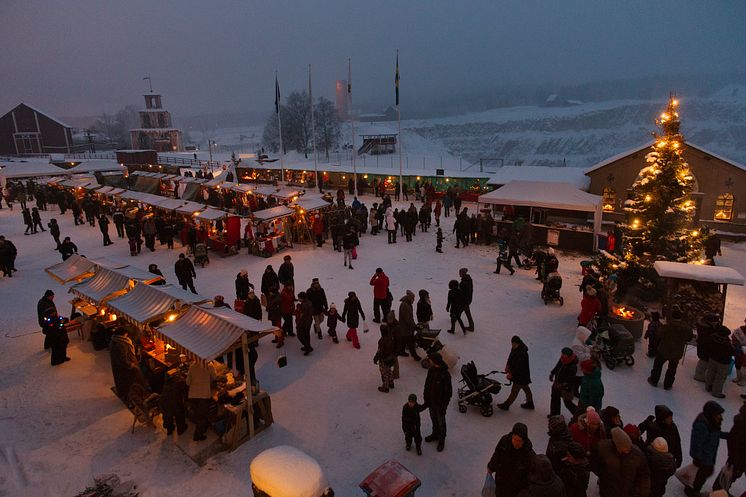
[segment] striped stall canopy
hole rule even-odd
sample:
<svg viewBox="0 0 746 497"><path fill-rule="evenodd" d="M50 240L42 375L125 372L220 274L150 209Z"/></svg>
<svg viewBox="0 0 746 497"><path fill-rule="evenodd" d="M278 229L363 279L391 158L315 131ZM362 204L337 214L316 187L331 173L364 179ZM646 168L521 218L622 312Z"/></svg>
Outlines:
<svg viewBox="0 0 746 497"><path fill-rule="evenodd" d="M77 284L70 288L69 292L96 306L103 302L109 297L115 296L130 289L131 285L130 279L126 276L114 270L99 267L95 275L90 279L84 282Z"/></svg>
<svg viewBox="0 0 746 497"><path fill-rule="evenodd" d="M143 326L152 321L165 317L169 312L180 309L183 304L193 304L206 302L208 299L199 295L193 294L173 285L157 286L152 286L139 282L131 291L119 297L114 298L107 302L106 306L126 320L136 325Z"/></svg>

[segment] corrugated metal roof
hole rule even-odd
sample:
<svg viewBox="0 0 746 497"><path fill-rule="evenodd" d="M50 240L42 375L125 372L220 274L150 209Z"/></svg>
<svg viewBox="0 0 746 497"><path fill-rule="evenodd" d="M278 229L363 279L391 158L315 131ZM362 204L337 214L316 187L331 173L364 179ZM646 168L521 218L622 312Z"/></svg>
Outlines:
<svg viewBox="0 0 746 497"><path fill-rule="evenodd" d="M170 311L178 309L181 304L203 302L209 300L201 296L185 292L178 287L180 293L169 291L174 289L173 285L157 286L152 286L142 283L137 283L133 289L124 295L110 300L106 305L127 320L139 325L144 325L151 321L162 317Z"/></svg>

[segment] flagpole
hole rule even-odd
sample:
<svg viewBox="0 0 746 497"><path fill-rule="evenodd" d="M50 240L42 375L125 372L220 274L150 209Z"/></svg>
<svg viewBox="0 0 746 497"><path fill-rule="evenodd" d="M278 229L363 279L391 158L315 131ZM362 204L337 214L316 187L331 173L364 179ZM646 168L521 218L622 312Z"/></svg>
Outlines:
<svg viewBox="0 0 746 497"><path fill-rule="evenodd" d="M352 163L353 171L354 191L354 195L358 196L358 185L356 169L356 156L355 139L354 116L352 109L352 98L351 89L352 85L351 80L351 60L349 57L348 60L348 111L350 115L351 129L352 139L351 137L352 147Z"/></svg>
<svg viewBox="0 0 746 497"><path fill-rule="evenodd" d="M280 107L280 95L279 84L276 70L276 98L275 103L278 122L279 140L280 148L281 176L281 183L284 183L285 179L284 172L284 152L282 138L281 116Z"/></svg>
<svg viewBox="0 0 746 497"><path fill-rule="evenodd" d="M403 190L403 175L402 146L401 119L399 100L399 86L400 82L399 71L399 51L397 48L396 65L396 74L395 78L396 94L396 103L398 122L399 157L399 191L400 199L404 197Z"/></svg>
<svg viewBox="0 0 746 497"><path fill-rule="evenodd" d="M315 184L318 189L319 186L318 167L317 152L315 132L314 106L312 91L311 66L309 63L309 97L310 105L311 127L313 148L314 162Z"/></svg>

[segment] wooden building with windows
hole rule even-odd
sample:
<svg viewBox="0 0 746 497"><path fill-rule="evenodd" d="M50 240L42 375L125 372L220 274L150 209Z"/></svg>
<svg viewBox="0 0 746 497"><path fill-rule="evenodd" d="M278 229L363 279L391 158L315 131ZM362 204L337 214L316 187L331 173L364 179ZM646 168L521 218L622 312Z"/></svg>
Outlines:
<svg viewBox="0 0 746 497"><path fill-rule="evenodd" d="M746 234L746 166L722 157L691 143L686 143L683 155L695 179L695 187L691 197L696 206L695 220L702 224L725 234L730 233ZM631 188L641 169L647 166L645 158L650 151L653 141L637 148L612 157L588 169L585 173L590 179L589 192L603 197L604 221L621 221L625 218L624 203L631 195Z"/></svg>
<svg viewBox="0 0 746 497"><path fill-rule="evenodd" d="M0 117L0 155L20 155L66 153L74 153L74 147L71 127L55 118L26 104L22 103Z"/></svg>

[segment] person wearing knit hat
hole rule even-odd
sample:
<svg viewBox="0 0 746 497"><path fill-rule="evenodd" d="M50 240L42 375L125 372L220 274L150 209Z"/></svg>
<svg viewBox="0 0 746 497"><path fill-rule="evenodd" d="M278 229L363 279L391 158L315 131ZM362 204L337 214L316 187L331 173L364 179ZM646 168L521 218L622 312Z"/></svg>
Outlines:
<svg viewBox="0 0 746 497"><path fill-rule="evenodd" d="M528 348L518 335L511 338L511 351L508 358L506 366L506 370L508 378L512 383L511 391L507 399L502 403L498 404L498 408L502 410L508 410L521 389L525 393L526 402L520 406L525 409L533 410L534 406L532 393L529 385L531 382Z"/></svg>
<svg viewBox="0 0 746 497"><path fill-rule="evenodd" d="M562 460L562 464L557 474L563 482L565 487L565 495L569 497L582 496L587 495L590 473L590 464L584 448L576 442L570 442L565 456Z"/></svg>
<svg viewBox="0 0 746 497"><path fill-rule="evenodd" d="M402 429L405 435L405 447L408 452L411 448L412 442L414 439L417 455L422 455L421 445L422 441L421 430L420 412L426 409L426 406L417 403L417 395L413 393L408 396L408 400L404 405L402 409Z"/></svg>
<svg viewBox="0 0 746 497"><path fill-rule="evenodd" d="M651 497L662 497L665 493L667 483L669 479L676 471L676 463L673 455L668 452L668 444L664 438L658 436L650 445L646 447L644 452L650 469L651 481Z"/></svg>
<svg viewBox="0 0 746 497"><path fill-rule="evenodd" d="M599 412L605 428L608 433L611 433L611 429L615 427L624 428L624 424L620 416L620 412L616 407L612 406L607 406Z"/></svg>
<svg viewBox="0 0 746 497"><path fill-rule="evenodd" d="M604 393L604 387L601 378L601 370L591 358L580 363L581 370L583 371L583 377L581 380L579 400L579 409L582 410L589 406L594 407L597 411L601 409Z"/></svg>
<svg viewBox="0 0 746 497"><path fill-rule="evenodd" d="M571 424L569 428L573 437L573 440L583 446L587 454L590 454L596 445L602 440L608 438L604 428L600 417L593 407L588 407L585 413L579 414L576 422Z"/></svg>
<svg viewBox="0 0 746 497"><path fill-rule="evenodd" d="M685 487L685 494L689 497L699 496L700 491L707 479L713 474L720 440L726 436L721 430L724 410L721 405L714 401L709 401L704 404L702 411L695 419L692 426L689 453L698 469L695 478L691 487Z"/></svg>
<svg viewBox="0 0 746 497"><path fill-rule="evenodd" d="M574 397L573 393L578 366L578 360L573 350L569 347L565 347L561 350L561 354L555 366L550 373L549 380L552 384L550 402L550 412L548 418L561 413L560 400L562 400L570 414L574 414L575 406L573 403Z"/></svg>
<svg viewBox="0 0 746 497"><path fill-rule="evenodd" d="M336 329L338 322L342 320L334 302L332 302L329 307L328 311L325 313L327 317L326 322L328 328L327 333L332 339L333 343L339 343L337 335Z"/></svg>
<svg viewBox="0 0 746 497"><path fill-rule="evenodd" d="M550 460L555 471L558 472L562 466L562 460L565 456L567 452L569 444L573 441L572 435L569 430L564 417L560 415L549 417L548 426L548 431L549 439L545 453Z"/></svg>
<svg viewBox="0 0 746 497"><path fill-rule="evenodd" d="M253 289L254 287L249 280L248 273L246 269L241 269L237 275L235 280L235 284L236 300L246 300L248 293L249 289Z"/></svg>
<svg viewBox="0 0 746 497"><path fill-rule="evenodd" d="M598 475L599 491L600 496L647 496L650 492L650 474L646 457L640 449L634 445L627 434L620 427L614 427L611 432L611 439L602 440L598 443L594 452L594 472Z"/></svg>
<svg viewBox="0 0 746 497"><path fill-rule="evenodd" d="M492 456L487 465L487 471L494 474L498 496L516 496L529 485L529 476L535 454L530 440L528 436L528 429L524 423L514 423L512 430L501 437L496 446Z"/></svg>
<svg viewBox="0 0 746 497"><path fill-rule="evenodd" d="M596 295L596 291L590 286L588 286L585 291L581 301L581 310L578 316L578 326L587 326L595 317L601 309L601 303L599 299Z"/></svg>
<svg viewBox="0 0 746 497"><path fill-rule="evenodd" d="M40 328L44 329L47 312L51 309L57 311L54 299L55 294L51 289L47 289L37 304L37 315ZM44 338L44 349L48 350L51 346L49 337L45 333Z"/></svg>

